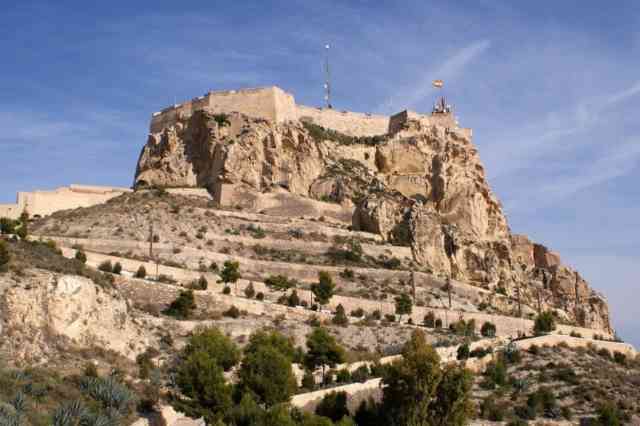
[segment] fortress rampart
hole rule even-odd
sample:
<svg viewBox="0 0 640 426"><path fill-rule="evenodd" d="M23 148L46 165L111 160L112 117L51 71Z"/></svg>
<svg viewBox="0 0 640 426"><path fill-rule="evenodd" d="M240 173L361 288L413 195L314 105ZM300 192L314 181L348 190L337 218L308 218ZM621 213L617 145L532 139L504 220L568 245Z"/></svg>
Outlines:
<svg viewBox="0 0 640 426"><path fill-rule="evenodd" d="M48 191L18 192L16 204L6 204L0 205L0 217L7 217L13 219L17 219L24 211L28 212L30 216L45 216L60 210L72 209L82 207L88 207L106 202L110 199L132 190L125 188L78 185L71 185L68 187L63 187Z"/></svg>
<svg viewBox="0 0 640 426"><path fill-rule="evenodd" d="M204 110L214 113L223 113L240 112L252 117L265 119L279 123L298 120L312 122L323 127L339 131L352 136L371 136L380 135L399 130L408 119L418 121L424 125L438 125L463 131L470 136L470 129L460 129L451 113L419 114L412 111L403 111L390 117L388 116L298 105L292 95L275 86L270 87L223 91L212 91L200 97L167 108L153 114L150 126L150 133L159 133L165 128L173 126L180 120L190 117L195 111Z"/></svg>

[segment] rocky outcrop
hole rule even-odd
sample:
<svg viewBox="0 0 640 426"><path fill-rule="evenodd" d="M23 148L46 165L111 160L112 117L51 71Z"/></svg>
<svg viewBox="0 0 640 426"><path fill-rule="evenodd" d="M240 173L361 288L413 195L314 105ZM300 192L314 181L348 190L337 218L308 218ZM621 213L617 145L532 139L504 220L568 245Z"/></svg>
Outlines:
<svg viewBox="0 0 640 426"><path fill-rule="evenodd" d="M577 273L562 263L558 255L524 237L511 234L500 203L489 187L479 155L470 138L470 132L455 127L446 127L408 117L405 123L396 124L392 133L372 138L355 138L311 124L297 121L278 123L248 117L240 113L217 115L204 111L200 111L157 134L151 134L141 154L136 174L136 185L206 187L222 205L248 205L243 201L259 194L286 190L289 194L340 204L343 209L352 209L352 229L380 234L387 242L411 247L415 262L426 270L508 295L516 301L518 314L552 308L566 321L585 326L610 330L606 301L591 289Z"/></svg>
<svg viewBox="0 0 640 426"><path fill-rule="evenodd" d="M44 363L60 347L97 347L115 351L133 360L137 354L143 351L149 342L148 338L132 320L129 306L125 300L98 286L88 279L79 276L59 275L48 272L35 270L28 272L28 278L15 283L7 274L0 275L0 294L1 331L3 336L8 337L0 342L0 351L8 354L14 360L25 360L35 363Z"/></svg>

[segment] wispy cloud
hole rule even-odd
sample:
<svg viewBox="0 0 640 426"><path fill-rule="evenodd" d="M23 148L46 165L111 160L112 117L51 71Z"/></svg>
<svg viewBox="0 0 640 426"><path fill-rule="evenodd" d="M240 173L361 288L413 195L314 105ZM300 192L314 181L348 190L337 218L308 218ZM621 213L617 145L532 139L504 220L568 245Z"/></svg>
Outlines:
<svg viewBox="0 0 640 426"><path fill-rule="evenodd" d="M448 81L455 80L470 63L477 57L490 48L491 44L490 40L480 40L460 49L447 59L439 66L426 72L424 76L417 84L406 87L394 95L386 99L377 109L387 112L399 107L415 107L431 95L435 89L433 87L431 82L435 79L444 79L446 85Z"/></svg>

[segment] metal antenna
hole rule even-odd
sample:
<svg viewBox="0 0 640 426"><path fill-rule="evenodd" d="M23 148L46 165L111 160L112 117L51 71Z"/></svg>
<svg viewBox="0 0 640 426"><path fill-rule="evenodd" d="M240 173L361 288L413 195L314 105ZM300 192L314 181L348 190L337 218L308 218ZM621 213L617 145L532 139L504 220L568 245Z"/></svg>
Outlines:
<svg viewBox="0 0 640 426"><path fill-rule="evenodd" d="M325 97L326 107L330 109L332 108L332 105L330 99L331 94L330 77L329 57L329 53L330 45L326 43L325 48L325 74L326 78L324 86L325 90Z"/></svg>

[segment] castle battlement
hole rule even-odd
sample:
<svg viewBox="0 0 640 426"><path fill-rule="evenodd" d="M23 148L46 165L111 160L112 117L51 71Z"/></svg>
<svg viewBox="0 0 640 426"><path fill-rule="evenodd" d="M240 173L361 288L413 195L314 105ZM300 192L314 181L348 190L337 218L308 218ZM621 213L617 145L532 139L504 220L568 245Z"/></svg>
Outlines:
<svg viewBox="0 0 640 426"><path fill-rule="evenodd" d="M298 105L293 95L276 86L220 91L211 91L202 96L171 106L153 114L150 127L150 133L160 133L163 129L173 126L180 120L187 119L196 111L203 110L213 113L226 113L239 112L255 118L265 119L279 123L299 120L312 122L323 127L339 131L352 136L374 136L396 131L408 120L414 120L426 125L438 125L450 128L459 128L452 113L421 114L406 110L391 116L380 115Z"/></svg>

